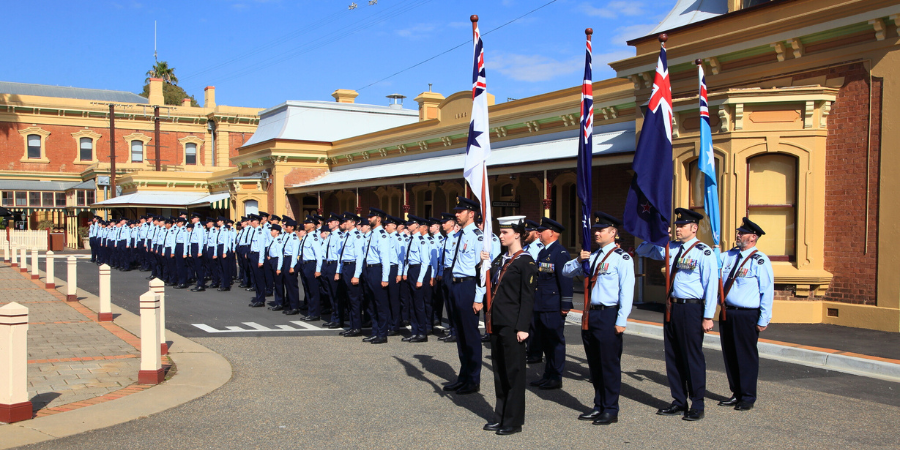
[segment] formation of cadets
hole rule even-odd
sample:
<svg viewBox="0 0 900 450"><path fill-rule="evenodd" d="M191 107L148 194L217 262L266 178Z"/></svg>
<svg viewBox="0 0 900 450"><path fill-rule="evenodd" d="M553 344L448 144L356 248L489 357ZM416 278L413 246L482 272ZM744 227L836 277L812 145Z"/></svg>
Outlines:
<svg viewBox="0 0 900 450"><path fill-rule="evenodd" d="M618 421L623 337L632 306L635 279L633 258L615 243L622 221L608 214L595 211L592 227L595 252L582 251L573 259L558 240L565 227L545 216L539 223L520 216L499 218L501 237L484 235L478 201L459 197L454 212L428 219L411 214L406 221L373 207L365 219L351 213L306 216L302 222L262 212L241 218L240 229L235 229L231 220L183 213L178 218L151 216L107 222L95 217L89 232L93 261L126 271L138 268L178 289L229 291L234 281L254 295L249 307L266 307L266 297L275 297L268 309L292 316L307 311L300 320L318 322L346 337L365 336L363 342L382 344L408 326L411 331L402 342L427 343L430 335L443 334L438 340L456 343L460 365L456 379L445 384L442 390L462 395L480 392L483 342L491 341L497 399L494 420L483 428L501 435L520 432L524 421L525 363L544 363L543 375L529 384L541 390L561 389L566 353L565 316L573 309L573 276L588 277L589 302L583 307L582 339L594 388L593 409L577 417L604 426ZM676 240L669 243L667 305L664 333L666 369L673 402L656 413L692 421L703 419L706 371L702 348L703 334L712 330L715 311L720 304L720 335L731 398L718 404L743 412L754 407L759 366L757 339L771 319L774 284L771 262L755 245L765 231L746 217L736 233L736 247L722 255L724 301L720 296L718 263L710 248L695 238L703 214L680 208L676 210ZM481 261L492 261L492 312L484 311L486 287L480 280ZM663 261L666 248L643 242L634 253ZM478 331L481 318L492 327L491 336ZM438 329L446 307L449 326L444 334ZM485 238L492 240L491 252L483 252ZM299 293L301 283L306 297L301 304Z"/></svg>

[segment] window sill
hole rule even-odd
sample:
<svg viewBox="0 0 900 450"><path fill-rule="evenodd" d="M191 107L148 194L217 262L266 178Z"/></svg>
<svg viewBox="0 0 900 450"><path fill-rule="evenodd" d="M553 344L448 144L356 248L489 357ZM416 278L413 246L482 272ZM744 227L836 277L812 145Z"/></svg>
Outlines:
<svg viewBox="0 0 900 450"><path fill-rule="evenodd" d="M49 159L45 157L39 158L32 158L24 157L20 159L21 164L22 163L39 163L46 164L51 163Z"/></svg>
<svg viewBox="0 0 900 450"><path fill-rule="evenodd" d="M72 164L79 165L91 165L96 163L99 161L94 160L88 161L76 160L72 162L74 163Z"/></svg>

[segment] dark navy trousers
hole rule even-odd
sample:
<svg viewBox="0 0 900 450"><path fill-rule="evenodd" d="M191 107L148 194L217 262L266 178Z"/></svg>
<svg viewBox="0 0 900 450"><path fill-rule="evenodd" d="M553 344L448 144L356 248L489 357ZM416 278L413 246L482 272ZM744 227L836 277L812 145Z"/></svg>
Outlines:
<svg viewBox="0 0 900 450"><path fill-rule="evenodd" d="M365 275L364 284L364 289L368 291L372 299L372 308L369 309L372 313L372 336L381 337L386 338L389 326L390 314L389 294L387 288L381 286L382 280L382 264L373 264L363 268Z"/></svg>
<svg viewBox="0 0 900 450"><path fill-rule="evenodd" d="M756 400L759 365L758 340L759 332L756 328L760 314L759 309L753 310L726 310L726 320L719 323L720 339L730 390L739 401L753 404Z"/></svg>
<svg viewBox="0 0 900 450"><path fill-rule="evenodd" d="M621 357L623 349L623 334L616 334L615 325L618 313L618 308L610 308L602 310L593 310L588 313L589 329L581 332L587 360L595 393L593 410L617 416L619 411L618 401L621 389Z"/></svg>
<svg viewBox="0 0 900 450"><path fill-rule="evenodd" d="M352 280L356 267L356 263L352 262L342 263L341 276L346 288L348 302L348 315L351 329L361 329L362 323L361 309L363 293L361 284L352 285Z"/></svg>
<svg viewBox="0 0 900 450"><path fill-rule="evenodd" d="M469 277L458 282L454 282L451 278L446 280L450 282L454 301L453 314L456 327L458 353L461 365L457 382L480 384L480 378L482 363L482 351L481 334L478 327L478 317L473 310L476 282L475 277Z"/></svg>
<svg viewBox="0 0 900 450"><path fill-rule="evenodd" d="M671 305L671 314L670 321L664 325L664 337L665 357L668 381L675 406L688 407L687 398L691 400L690 408L703 412L706 378L706 367L702 347L704 335L702 328L703 310L703 304L675 304Z"/></svg>

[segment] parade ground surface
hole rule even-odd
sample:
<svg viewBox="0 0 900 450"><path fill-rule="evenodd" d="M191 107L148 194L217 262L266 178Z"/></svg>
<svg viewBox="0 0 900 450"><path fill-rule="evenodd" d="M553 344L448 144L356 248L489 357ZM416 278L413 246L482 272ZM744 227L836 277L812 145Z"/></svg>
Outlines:
<svg viewBox="0 0 900 450"><path fill-rule="evenodd" d="M708 370L706 418L696 423L654 414L671 401L665 374L662 340L626 334L622 361L623 385L619 423L600 427L576 419L578 415L591 409L593 396L578 325L567 326L567 361L563 389L548 391L528 388L526 418L522 434L499 437L480 428L491 418L494 402L490 352L486 344L480 394L462 396L441 391L442 384L455 378L458 363L456 345L431 338L428 343L410 344L392 336L386 345L372 345L321 328L321 322L308 323L262 308L247 308L252 293L236 287L230 292L207 291L200 294L166 287L166 325L175 335L171 351L178 356L179 345L201 355L205 347L230 362L230 380L213 381L229 374L228 364L183 364L174 356L175 376L161 385L99 405L82 407L43 418L41 412L66 395L49 395L30 385L38 418L0 427L0 447L8 447L11 427L28 427L29 422L52 419L82 423L93 419L104 405L120 404L136 415L134 420L24 447L55 449L106 448L462 448L474 446L533 448L769 447L790 448L899 448L896 419L900 413L900 382L856 375L762 358L758 400L754 409L745 413L715 405L729 396L721 353L714 348L705 348ZM900 338L895 334L820 325L773 325L762 334L762 338L849 354L867 355L889 362L900 358ZM125 335L111 340L99 331L86 333L99 343L85 353L98 356L132 355L114 361L99 395L129 383L136 375L136 352ZM147 272L112 272L112 302L125 310L114 321L127 330L138 312L138 297L148 290ZM164 410L152 402L158 389L159 405L171 400L166 384L176 385L179 377L199 380L184 388L186 392L209 383L211 392ZM81 302L90 306L90 297L97 294L98 267L84 259L77 262ZM71 325L94 327L97 323L55 305L58 322L79 322ZM2 282L20 290L33 282L3 266ZM632 318L648 323L662 321L660 310L648 306L634 311ZM539 379L543 366L529 365L528 380ZM62 260L55 266L58 277L66 274ZM33 325L29 332L29 345L38 338L30 335L43 325ZM29 361L29 382L35 370L31 365L51 363ZM32 301L38 302L40 293L30 293Z"/></svg>

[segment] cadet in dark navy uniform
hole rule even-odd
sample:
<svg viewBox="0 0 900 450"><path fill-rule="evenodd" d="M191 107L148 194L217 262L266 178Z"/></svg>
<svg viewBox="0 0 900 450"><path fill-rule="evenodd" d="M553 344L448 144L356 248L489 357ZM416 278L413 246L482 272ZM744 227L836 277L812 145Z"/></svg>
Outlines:
<svg viewBox="0 0 900 450"><path fill-rule="evenodd" d="M671 416L683 414L683 419L690 421L701 420L704 416L704 401L706 378L706 366L702 348L704 333L712 329L718 294L718 272L717 261L710 248L697 240L696 234L702 214L683 208L676 208L676 234L677 240L669 243L670 253L669 264L670 284L667 293L667 315L664 327L664 339L666 366L670 390L674 400L670 407L659 409L656 414ZM644 241L636 250L637 254L659 260L665 259L665 249ZM687 401L689 396L691 401L689 409Z"/></svg>
<svg viewBox="0 0 900 450"><path fill-rule="evenodd" d="M490 273L492 278L492 303L486 316L490 318L491 330L491 357L494 373L496 405L492 421L482 428L488 431L494 431L499 435L507 435L520 432L525 419L525 386L526 382L525 345L532 317L533 300L536 283L537 268L530 254L523 250L525 231L524 216L498 217L500 229L500 242L508 251L493 260ZM482 251L482 259L487 260L490 255Z"/></svg>
<svg viewBox="0 0 900 450"><path fill-rule="evenodd" d="M616 247L616 236L621 223L618 219L603 212L595 212L592 233L595 242L599 248L593 254L583 250L579 257L565 264L564 275L572 277L585 274L582 262L587 261L589 270L589 290L585 300L583 321L587 321L587 329L582 328L582 338L595 392L593 410L579 416L579 420L592 420L595 425L607 425L618 421L619 405L618 401L621 388L621 357L623 349L623 336L632 307L635 278L634 273L634 261L625 251Z"/></svg>
<svg viewBox="0 0 900 450"><path fill-rule="evenodd" d="M564 332L565 318L572 308L573 280L564 276L563 271L565 265L570 259L568 251L557 241L564 227L556 221L543 217L539 228L540 236L544 247L539 254L536 262L538 267L538 278L534 309L534 321L537 338L531 345L538 345L546 359L545 370L541 379L532 382L531 385L547 390L561 388L566 353Z"/></svg>
<svg viewBox="0 0 900 450"><path fill-rule="evenodd" d="M772 265L767 256L756 248L757 239L766 233L755 223L744 217L742 225L736 232L736 247L723 256L723 274L728 274L724 281L725 311L719 326L721 344L729 385L732 395L730 399L719 403L720 406L734 406L735 410L744 411L752 409L757 397L757 382L759 369L758 338L760 332L766 329L771 319L774 291L774 281Z"/></svg>

